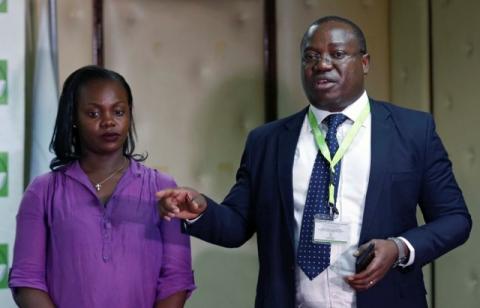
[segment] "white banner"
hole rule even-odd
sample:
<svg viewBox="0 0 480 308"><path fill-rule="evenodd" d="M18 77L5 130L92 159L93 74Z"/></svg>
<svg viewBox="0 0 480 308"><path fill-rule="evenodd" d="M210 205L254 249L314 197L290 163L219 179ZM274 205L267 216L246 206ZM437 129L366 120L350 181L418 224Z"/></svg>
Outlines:
<svg viewBox="0 0 480 308"><path fill-rule="evenodd" d="M16 307L12 299L11 293L8 287L8 272L12 260L15 229L15 216L23 193L24 183L24 172L25 112L25 16L26 4L25 0L0 0L0 308Z"/></svg>
<svg viewBox="0 0 480 308"><path fill-rule="evenodd" d="M49 164L54 155L49 151L49 145L52 136L58 105L58 89L57 85L58 73L57 67L56 24L56 0L44 0L39 2L37 1L40 14L39 26L35 51L35 63L33 85L32 105L30 118L32 122L31 144L29 177L31 182L37 176L50 171Z"/></svg>

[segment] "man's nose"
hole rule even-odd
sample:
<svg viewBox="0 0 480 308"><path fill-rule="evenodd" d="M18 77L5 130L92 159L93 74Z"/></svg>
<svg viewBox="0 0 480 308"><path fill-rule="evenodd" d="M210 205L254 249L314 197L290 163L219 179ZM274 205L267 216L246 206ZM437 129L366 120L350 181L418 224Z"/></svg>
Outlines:
<svg viewBox="0 0 480 308"><path fill-rule="evenodd" d="M314 65L314 68L318 70L328 70L332 68L332 61L330 57L328 56L321 56L323 57L318 57Z"/></svg>

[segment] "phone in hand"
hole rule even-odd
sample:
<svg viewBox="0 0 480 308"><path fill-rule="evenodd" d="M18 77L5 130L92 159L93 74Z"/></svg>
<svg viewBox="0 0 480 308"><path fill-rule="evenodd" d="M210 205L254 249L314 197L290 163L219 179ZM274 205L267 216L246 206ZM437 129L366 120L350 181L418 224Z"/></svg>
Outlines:
<svg viewBox="0 0 480 308"><path fill-rule="evenodd" d="M358 256L357 257L355 265L355 269L356 273L359 273L366 269L366 268L370 262L371 262L375 255L374 250L375 246L373 242L368 245L368 247Z"/></svg>

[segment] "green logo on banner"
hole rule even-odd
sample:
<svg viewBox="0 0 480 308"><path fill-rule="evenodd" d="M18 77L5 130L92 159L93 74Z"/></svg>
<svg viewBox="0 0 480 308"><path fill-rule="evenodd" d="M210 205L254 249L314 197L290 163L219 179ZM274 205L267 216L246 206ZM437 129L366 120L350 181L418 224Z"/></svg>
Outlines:
<svg viewBox="0 0 480 308"><path fill-rule="evenodd" d="M9 269L8 263L8 245L6 244L0 244L0 289L4 288L8 288L8 267Z"/></svg>
<svg viewBox="0 0 480 308"><path fill-rule="evenodd" d="M7 11L7 2L9 1L5 0L0 0L0 13L6 13Z"/></svg>
<svg viewBox="0 0 480 308"><path fill-rule="evenodd" d="M8 196L8 153L4 152L0 152L0 197L4 197Z"/></svg>
<svg viewBox="0 0 480 308"><path fill-rule="evenodd" d="M7 104L8 100L8 93L7 80L8 72L7 68L8 68L6 60L0 60L0 105L5 104Z"/></svg>

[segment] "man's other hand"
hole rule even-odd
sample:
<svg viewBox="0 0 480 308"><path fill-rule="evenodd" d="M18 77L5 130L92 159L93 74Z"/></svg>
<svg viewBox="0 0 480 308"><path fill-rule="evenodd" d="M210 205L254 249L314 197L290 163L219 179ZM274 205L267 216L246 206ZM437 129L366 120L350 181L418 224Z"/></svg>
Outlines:
<svg viewBox="0 0 480 308"><path fill-rule="evenodd" d="M351 287L357 291L363 291L372 287L382 279L389 270L390 270L397 259L399 253L396 244L390 240L386 240L374 239L360 246L357 252L363 251L372 241L375 243L375 247L374 251L375 255L373 259L367 267L362 272L346 277L346 281Z"/></svg>

